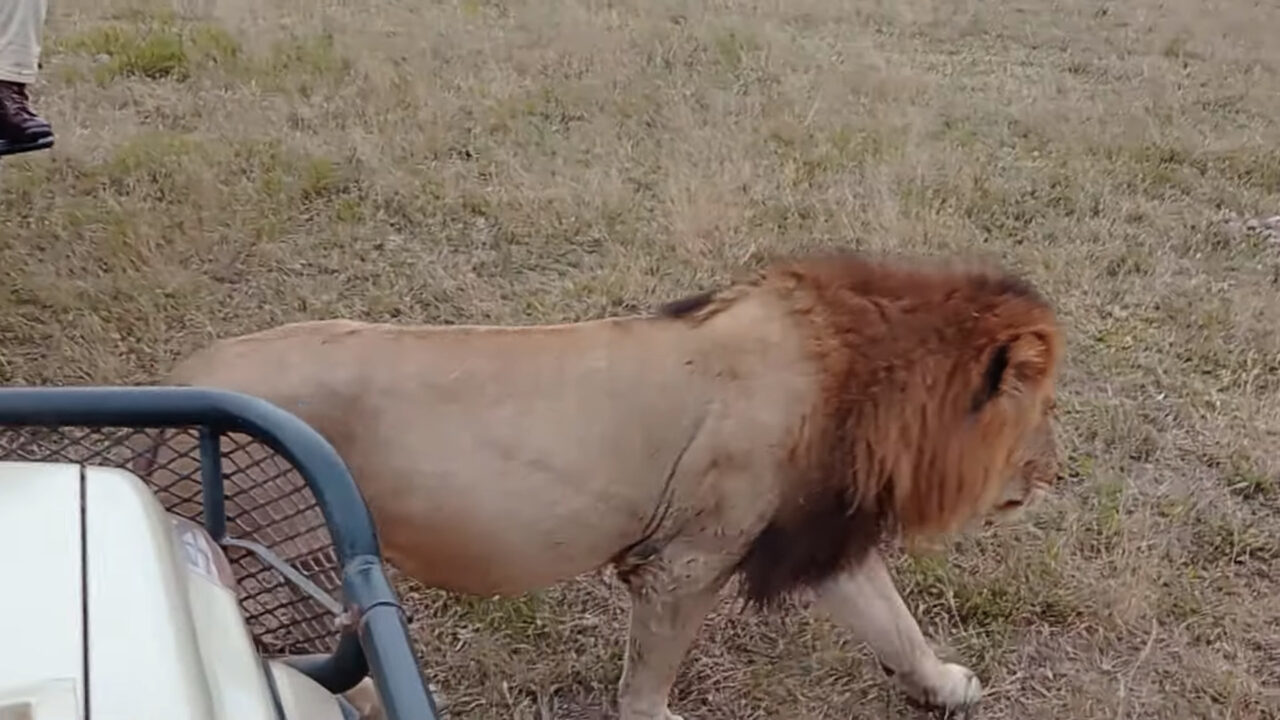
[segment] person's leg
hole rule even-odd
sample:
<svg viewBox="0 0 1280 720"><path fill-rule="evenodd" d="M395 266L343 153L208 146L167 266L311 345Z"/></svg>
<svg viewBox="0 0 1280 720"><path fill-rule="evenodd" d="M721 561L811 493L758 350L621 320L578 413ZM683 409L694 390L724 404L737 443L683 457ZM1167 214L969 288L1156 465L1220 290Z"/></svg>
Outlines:
<svg viewBox="0 0 1280 720"><path fill-rule="evenodd" d="M53 135L50 125L33 112L30 106L27 88L36 78L41 50L41 39L47 7L46 0L0 0L0 153L10 153L43 148L52 145Z"/></svg>

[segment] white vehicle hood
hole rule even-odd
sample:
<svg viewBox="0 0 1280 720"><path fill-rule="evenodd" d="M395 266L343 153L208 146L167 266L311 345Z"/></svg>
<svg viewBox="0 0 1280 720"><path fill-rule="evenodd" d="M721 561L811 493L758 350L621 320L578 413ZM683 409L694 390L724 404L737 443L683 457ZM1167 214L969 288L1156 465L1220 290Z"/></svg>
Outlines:
<svg viewBox="0 0 1280 720"><path fill-rule="evenodd" d="M239 610L231 571L222 553L198 527L168 514L140 479L124 470L75 464L0 462L0 637L0 718L17 717L26 720L275 720L275 704L264 669Z"/></svg>

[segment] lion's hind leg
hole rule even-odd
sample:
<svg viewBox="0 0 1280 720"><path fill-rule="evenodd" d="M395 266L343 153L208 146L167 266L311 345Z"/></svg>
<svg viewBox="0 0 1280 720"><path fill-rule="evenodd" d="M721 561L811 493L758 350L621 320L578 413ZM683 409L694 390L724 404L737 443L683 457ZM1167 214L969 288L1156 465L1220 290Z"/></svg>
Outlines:
<svg viewBox="0 0 1280 720"><path fill-rule="evenodd" d="M982 693L982 686L975 674L966 667L941 661L926 641L917 623L898 592L883 561L877 553L873 552L861 564L834 577L818 588L816 606L867 644L885 669L912 698L929 706L949 710L964 710L977 703Z"/></svg>
<svg viewBox="0 0 1280 720"><path fill-rule="evenodd" d="M718 592L727 580L731 569L720 554L706 554L692 550L678 540L656 555L618 573L630 591L630 624L623 670L618 689L618 707L621 720L682 720L679 715L673 714L668 707L669 693L684 657L703 622L715 604Z"/></svg>

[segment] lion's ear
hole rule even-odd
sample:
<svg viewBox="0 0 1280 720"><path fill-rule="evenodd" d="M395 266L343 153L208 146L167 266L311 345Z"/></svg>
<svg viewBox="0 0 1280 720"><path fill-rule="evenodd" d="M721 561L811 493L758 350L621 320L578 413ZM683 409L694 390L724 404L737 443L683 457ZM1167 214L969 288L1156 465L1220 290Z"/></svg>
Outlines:
<svg viewBox="0 0 1280 720"><path fill-rule="evenodd" d="M1056 360L1055 356L1057 345L1056 336L1043 332L1027 332L1009 343L1008 376L1025 385L1037 385L1044 381L1051 373Z"/></svg>
<svg viewBox="0 0 1280 720"><path fill-rule="evenodd" d="M976 412L1006 389L1011 382L1023 386L1040 382L1050 372L1053 359L1053 350L1049 339L1038 333L1027 333L1012 340L1000 343L988 353L986 363L979 386L975 394L972 408Z"/></svg>

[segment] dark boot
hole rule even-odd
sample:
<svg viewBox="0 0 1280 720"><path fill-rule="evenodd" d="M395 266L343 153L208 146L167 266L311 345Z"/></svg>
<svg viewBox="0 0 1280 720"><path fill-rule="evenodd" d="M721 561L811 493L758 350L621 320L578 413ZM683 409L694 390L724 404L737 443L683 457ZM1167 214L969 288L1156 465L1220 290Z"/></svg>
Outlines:
<svg viewBox="0 0 1280 720"><path fill-rule="evenodd" d="M6 81L0 81L0 155L5 155L44 149L52 146L54 141L53 133L50 125L31 110L25 84Z"/></svg>

